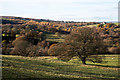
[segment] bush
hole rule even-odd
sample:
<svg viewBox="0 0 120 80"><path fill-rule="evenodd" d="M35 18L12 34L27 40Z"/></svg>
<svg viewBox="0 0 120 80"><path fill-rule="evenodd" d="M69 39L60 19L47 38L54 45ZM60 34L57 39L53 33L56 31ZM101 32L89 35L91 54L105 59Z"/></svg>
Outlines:
<svg viewBox="0 0 120 80"><path fill-rule="evenodd" d="M27 48L26 47L26 51L28 55L26 56L33 57L44 56L48 55L47 52L47 50L43 48L42 48L39 46L34 45L32 46L31 46Z"/></svg>

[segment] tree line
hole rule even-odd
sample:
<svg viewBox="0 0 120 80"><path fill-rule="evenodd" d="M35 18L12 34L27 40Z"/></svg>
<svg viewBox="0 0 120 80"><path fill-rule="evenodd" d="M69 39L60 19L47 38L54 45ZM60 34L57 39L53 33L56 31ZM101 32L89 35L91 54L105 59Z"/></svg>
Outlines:
<svg viewBox="0 0 120 80"><path fill-rule="evenodd" d="M26 19L25 20L22 18L6 18L5 16L4 20L5 22L3 23L6 23L2 25L2 39L3 37L2 44L2 54L7 54L23 56L35 57L42 56L49 56L47 55L55 56L62 60L67 61L71 60L72 58L76 56L81 60L83 64L86 64L87 59L88 60L94 62L101 63L103 60L105 56L99 56L100 54L113 53L120 53L120 30L119 25L116 25L112 23L103 24L99 24L97 25L99 26L91 28L87 27L81 27L81 25L89 25L96 24L98 23L94 22L64 22L60 21L46 22L40 22L36 20ZM46 33L59 35L62 34L67 34L67 35L62 43L55 43L55 42L51 44L49 41L46 41ZM10 21L13 21L11 24Z"/></svg>

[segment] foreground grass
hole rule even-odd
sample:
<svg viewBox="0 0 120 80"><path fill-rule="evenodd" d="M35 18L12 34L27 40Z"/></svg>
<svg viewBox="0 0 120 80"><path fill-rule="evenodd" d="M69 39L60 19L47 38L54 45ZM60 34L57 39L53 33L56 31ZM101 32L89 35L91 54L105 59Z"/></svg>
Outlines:
<svg viewBox="0 0 120 80"><path fill-rule="evenodd" d="M118 55L107 55L106 61L108 61L108 63L99 64L95 64L88 62L86 63L89 65L85 65L81 64L81 61L79 61L76 59L74 59L68 62L64 62L59 60L55 57L38 57L34 58L30 57L14 56L8 55L3 55L2 58L2 71L3 79L8 78L49 78L57 80L56 78L69 78L74 79L72 78L81 79L90 79L92 80L94 77L94 80L98 80L109 78L108 80L112 79L113 80L118 80L115 78L118 78L118 68L119 70L118 61Z"/></svg>

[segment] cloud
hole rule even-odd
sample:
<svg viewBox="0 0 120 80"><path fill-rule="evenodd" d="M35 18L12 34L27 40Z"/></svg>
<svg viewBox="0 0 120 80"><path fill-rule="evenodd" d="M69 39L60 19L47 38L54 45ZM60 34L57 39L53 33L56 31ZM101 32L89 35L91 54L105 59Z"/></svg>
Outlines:
<svg viewBox="0 0 120 80"><path fill-rule="evenodd" d="M58 20L71 21L118 21L114 18L109 16L91 16L87 15L89 16L60 16L59 15Z"/></svg>

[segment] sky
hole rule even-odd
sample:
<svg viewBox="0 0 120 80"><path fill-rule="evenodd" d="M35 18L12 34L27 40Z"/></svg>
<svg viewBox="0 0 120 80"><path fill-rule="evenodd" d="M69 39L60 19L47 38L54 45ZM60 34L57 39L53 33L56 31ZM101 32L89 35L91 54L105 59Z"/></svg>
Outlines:
<svg viewBox="0 0 120 80"><path fill-rule="evenodd" d="M118 19L118 4L119 0L0 0L0 16L14 16L30 18L43 19L57 20L68 21L101 21L117 21Z"/></svg>

